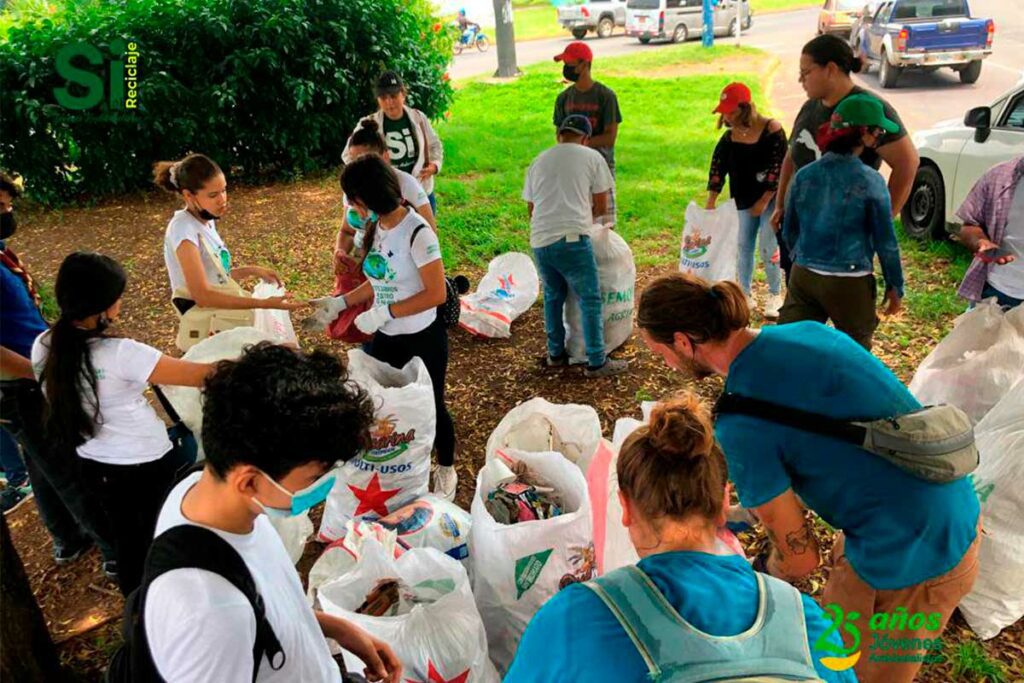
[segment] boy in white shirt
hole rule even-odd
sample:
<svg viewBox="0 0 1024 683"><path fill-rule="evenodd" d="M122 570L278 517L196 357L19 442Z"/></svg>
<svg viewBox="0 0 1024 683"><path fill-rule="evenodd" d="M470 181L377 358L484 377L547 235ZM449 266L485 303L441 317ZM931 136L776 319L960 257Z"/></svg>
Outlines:
<svg viewBox="0 0 1024 683"><path fill-rule="evenodd" d="M596 218L604 216L613 181L602 154L584 145L591 134L591 124L585 115L573 114L566 117L559 126L557 136L558 144L541 153L528 168L522 197L527 203L531 224L531 243L544 289L544 309L548 356L545 361L548 367L564 366L569 362L565 347L563 311L569 288L577 295L582 313L584 343L589 362L584 375L589 378L611 376L627 370L627 361L607 358L604 347L602 304L597 265L589 235Z"/></svg>
<svg viewBox="0 0 1024 683"><path fill-rule="evenodd" d="M254 647L261 624L248 597L223 574L188 566L158 573L151 550L140 602L145 641L129 643L137 660L138 648L147 646L154 667L164 681L339 683L343 678L324 638L330 637L367 664L364 675L371 681L400 682L402 666L389 646L344 620L310 609L293 563L268 517L297 515L324 500L334 483L333 465L356 456L366 443L374 409L367 395L347 378L340 360L323 352L304 353L264 343L248 349L239 360L222 362L206 382L203 411L205 468L184 478L168 495L158 521L154 548L161 544L160 535L187 524L212 531L241 557L263 604L265 616L281 649L262 650L272 654L254 662Z"/></svg>

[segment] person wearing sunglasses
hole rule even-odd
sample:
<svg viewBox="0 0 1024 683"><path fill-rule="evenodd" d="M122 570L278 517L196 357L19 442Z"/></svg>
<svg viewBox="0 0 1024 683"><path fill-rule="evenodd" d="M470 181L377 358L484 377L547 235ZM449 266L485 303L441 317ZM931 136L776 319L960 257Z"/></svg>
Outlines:
<svg viewBox="0 0 1024 683"><path fill-rule="evenodd" d="M876 311L877 288L874 273L874 258L877 253L885 282L886 315L899 313L904 292L904 279L892 217L889 192L881 175L861 162L860 156L884 143L887 135L898 133L899 125L886 117L882 103L871 95L862 94L845 98L817 133L817 145L826 152L822 158L798 171L788 191L781 237L794 261L785 303L780 313L779 324L813 320L823 323L829 320L870 352L878 318Z"/></svg>

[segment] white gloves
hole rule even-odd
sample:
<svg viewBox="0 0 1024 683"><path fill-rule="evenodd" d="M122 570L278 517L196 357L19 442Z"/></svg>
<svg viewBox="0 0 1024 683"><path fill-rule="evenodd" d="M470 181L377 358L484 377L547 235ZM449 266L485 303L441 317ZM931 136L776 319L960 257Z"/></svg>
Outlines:
<svg viewBox="0 0 1024 683"><path fill-rule="evenodd" d="M314 308L314 312L312 316L303 321L303 327L308 331L315 331L322 330L336 320L341 313L348 307L343 294L336 297L323 297L311 300L310 303Z"/></svg>
<svg viewBox="0 0 1024 683"><path fill-rule="evenodd" d="M388 306L384 305L371 308L357 316L354 322L357 328L365 334L371 335L375 333L387 322L393 318Z"/></svg>

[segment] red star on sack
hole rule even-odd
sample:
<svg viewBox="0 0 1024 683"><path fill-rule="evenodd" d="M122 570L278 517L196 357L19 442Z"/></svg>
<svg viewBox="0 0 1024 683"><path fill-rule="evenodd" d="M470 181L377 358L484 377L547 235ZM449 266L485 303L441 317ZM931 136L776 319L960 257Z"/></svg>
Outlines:
<svg viewBox="0 0 1024 683"><path fill-rule="evenodd" d="M387 508L386 501L400 492L402 488L392 489L382 489L380 485L379 474L375 473L364 490L350 484L347 486L359 502L354 516L359 517L368 512L373 512L382 517L386 516L390 513Z"/></svg>
<svg viewBox="0 0 1024 683"><path fill-rule="evenodd" d="M439 673L431 661L428 660L428 676L427 681L423 682L417 681L413 679L405 679L406 683L466 683L470 674L470 670L468 669L452 679L446 679Z"/></svg>

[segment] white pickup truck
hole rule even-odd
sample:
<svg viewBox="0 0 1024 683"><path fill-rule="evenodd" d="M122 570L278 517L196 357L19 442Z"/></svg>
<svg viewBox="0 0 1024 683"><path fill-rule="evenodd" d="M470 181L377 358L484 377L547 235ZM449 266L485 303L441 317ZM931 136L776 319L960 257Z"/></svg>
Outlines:
<svg viewBox="0 0 1024 683"><path fill-rule="evenodd" d="M921 239L935 238L940 239L959 229L954 213L979 178L994 165L1024 154L1024 79L1018 85L989 105L974 108L967 112L964 118L942 122L930 129L916 133L912 138L920 156L920 164L909 199L902 211L903 228L908 234Z"/></svg>
<svg viewBox="0 0 1024 683"><path fill-rule="evenodd" d="M586 0L582 2L569 2L558 7L557 18L562 27L569 30L576 39L581 40L590 32L594 32L600 38L605 38L611 36L615 26L624 27L626 15L626 0Z"/></svg>

